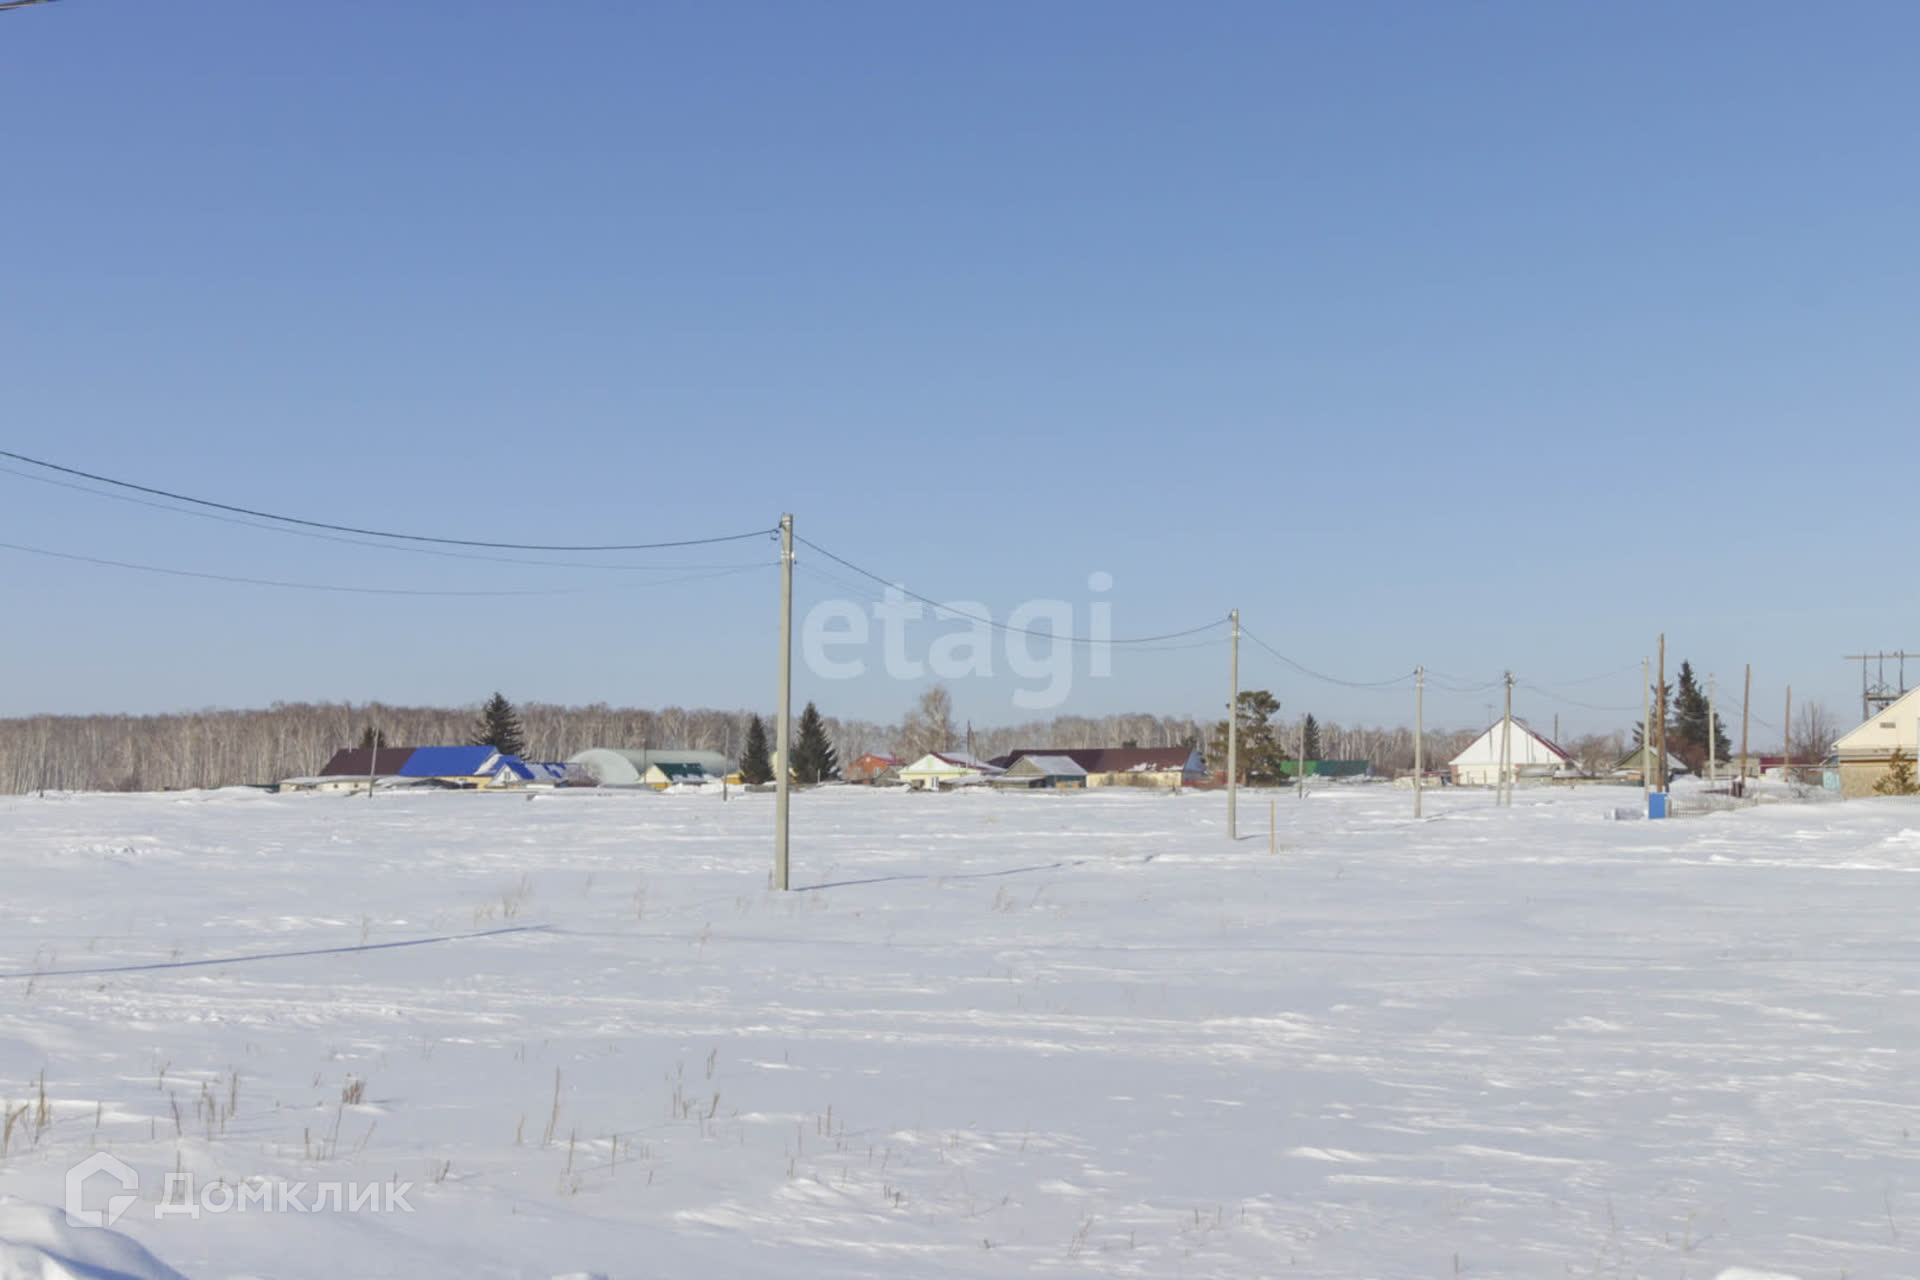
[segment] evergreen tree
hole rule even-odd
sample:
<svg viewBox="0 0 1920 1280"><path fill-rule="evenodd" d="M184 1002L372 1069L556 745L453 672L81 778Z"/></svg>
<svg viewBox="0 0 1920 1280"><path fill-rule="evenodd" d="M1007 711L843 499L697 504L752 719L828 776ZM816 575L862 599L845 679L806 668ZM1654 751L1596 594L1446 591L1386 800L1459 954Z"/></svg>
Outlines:
<svg viewBox="0 0 1920 1280"><path fill-rule="evenodd" d="M1874 794L1886 796L1907 796L1920 794L1920 780L1916 780L1915 760L1906 755L1903 749L1896 747L1888 761L1888 773L1874 784Z"/></svg>
<svg viewBox="0 0 1920 1280"><path fill-rule="evenodd" d="M359 749L371 749L376 750L384 748L386 744L383 732L369 723L364 729L358 744Z"/></svg>
<svg viewBox="0 0 1920 1280"><path fill-rule="evenodd" d="M1304 717L1301 734L1301 757L1304 762L1311 762L1320 760L1321 748L1318 723L1313 715L1309 714Z"/></svg>
<svg viewBox="0 0 1920 1280"><path fill-rule="evenodd" d="M823 719L811 700L804 709L798 725L797 742L793 750L795 770L801 782L810 784L838 778L837 754L830 740Z"/></svg>
<svg viewBox="0 0 1920 1280"><path fill-rule="evenodd" d="M1672 751L1697 773L1704 771L1709 745L1709 702L1705 691L1697 681L1688 662L1682 661L1678 675L1678 690L1670 705L1670 744ZM1712 741L1715 758L1723 761L1729 758L1731 751L1722 719L1714 715Z"/></svg>
<svg viewBox="0 0 1920 1280"><path fill-rule="evenodd" d="M763 784L773 781L774 773L765 726L758 714L750 717L740 768L744 781L749 784Z"/></svg>
<svg viewBox="0 0 1920 1280"><path fill-rule="evenodd" d="M1280 702L1267 690L1243 690L1238 694L1237 717L1237 770L1241 784L1248 783L1254 776L1273 777L1279 775L1279 761L1285 754L1276 737L1271 718L1280 710ZM1215 723L1209 739L1207 754L1213 764L1224 769L1227 757L1227 721Z"/></svg>
<svg viewBox="0 0 1920 1280"><path fill-rule="evenodd" d="M491 747L502 754L520 756L525 750L524 734L516 708L497 690L483 707L480 719L475 728L472 743Z"/></svg>

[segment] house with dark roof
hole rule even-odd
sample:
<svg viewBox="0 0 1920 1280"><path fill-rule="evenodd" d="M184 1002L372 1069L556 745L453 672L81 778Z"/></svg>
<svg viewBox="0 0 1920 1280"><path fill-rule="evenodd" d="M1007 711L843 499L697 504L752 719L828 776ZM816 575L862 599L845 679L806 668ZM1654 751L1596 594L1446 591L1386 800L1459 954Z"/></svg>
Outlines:
<svg viewBox="0 0 1920 1280"><path fill-rule="evenodd" d="M1159 748L1064 748L1020 749L995 758L991 763L1008 770L1024 756L1063 757L1085 771L1087 787L1116 786L1138 786L1175 788L1204 781L1201 756L1197 749L1183 746Z"/></svg>

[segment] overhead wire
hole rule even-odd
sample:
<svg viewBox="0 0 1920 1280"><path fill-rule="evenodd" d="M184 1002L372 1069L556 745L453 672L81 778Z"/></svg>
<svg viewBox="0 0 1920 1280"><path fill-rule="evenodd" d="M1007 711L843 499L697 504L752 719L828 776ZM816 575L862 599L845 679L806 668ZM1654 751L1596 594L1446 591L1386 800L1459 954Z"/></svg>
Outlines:
<svg viewBox="0 0 1920 1280"><path fill-rule="evenodd" d="M1355 681L1327 675L1308 667L1278 650L1253 633L1243 624L1240 629L1242 635L1278 660L1312 678L1340 686L1359 689L1383 689L1401 684L1414 678L1415 672L1410 670L1403 674L1389 679L1376 681Z"/></svg>
<svg viewBox="0 0 1920 1280"><path fill-rule="evenodd" d="M718 544L767 536L775 530L762 528L740 533L643 543L597 544L549 544L458 538L382 530L287 515L198 497L95 473L0 448L0 457L65 475L131 491L229 513L309 528L399 541L486 549L576 553L655 550Z"/></svg>
<svg viewBox="0 0 1920 1280"><path fill-rule="evenodd" d="M652 565L609 563L599 561L536 559L449 550L431 546L395 545L366 539L301 528L291 528L240 517L157 502L128 493L111 492L51 476L37 475L0 465L0 473L36 484L56 487L102 499L135 505L158 511L293 537L435 557L533 567L577 568L611 572L664 572L691 569L751 567L761 564L666 564Z"/></svg>
<svg viewBox="0 0 1920 1280"><path fill-rule="evenodd" d="M1087 637L1036 628L1015 627L987 616L969 612L906 588L903 584L890 580L859 565L806 538L795 534L795 540L843 567L886 588L897 591L903 596L941 611L948 617L972 621L1009 634L1018 634L1084 645L1140 646L1187 638L1228 624L1228 618L1224 616L1193 627L1158 635L1134 637Z"/></svg>

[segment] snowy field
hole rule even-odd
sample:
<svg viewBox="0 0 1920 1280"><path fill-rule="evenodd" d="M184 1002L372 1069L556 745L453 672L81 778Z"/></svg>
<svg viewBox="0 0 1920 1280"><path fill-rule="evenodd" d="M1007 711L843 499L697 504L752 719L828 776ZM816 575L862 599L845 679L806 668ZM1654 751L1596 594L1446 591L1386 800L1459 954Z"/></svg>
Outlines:
<svg viewBox="0 0 1920 1280"><path fill-rule="evenodd" d="M1610 821L1639 791L1523 791L1510 811L1483 792L1429 794L1426 822L1411 820L1409 793L1377 785L1279 797L1278 854L1268 852L1266 795L1242 798L1242 841L1226 839L1224 796L1130 792L926 795L834 789L795 796L793 894L770 892L772 797L631 793L272 796L248 792L0 797L0 1098L10 1119L0 1169L0 1277L167 1275L136 1246L187 1277L914 1276L1713 1277L1736 1267L1834 1279L1920 1275L1920 802L1786 803L1661 823ZM267 1197L293 1183L410 1184L409 1211L153 1213L173 1173ZM136 1169L140 1196L107 1237L63 1225L64 1173L99 1150Z"/></svg>

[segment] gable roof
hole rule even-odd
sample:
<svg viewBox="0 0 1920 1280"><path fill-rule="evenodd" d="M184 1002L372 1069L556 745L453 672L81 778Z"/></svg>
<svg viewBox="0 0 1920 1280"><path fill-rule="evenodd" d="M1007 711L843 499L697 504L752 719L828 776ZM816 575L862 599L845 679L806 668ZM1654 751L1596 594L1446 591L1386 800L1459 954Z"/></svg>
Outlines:
<svg viewBox="0 0 1920 1280"><path fill-rule="evenodd" d="M1920 688L1908 691L1866 720L1834 741L1830 750L1856 760L1889 754L1897 746L1911 754L1920 749Z"/></svg>
<svg viewBox="0 0 1920 1280"><path fill-rule="evenodd" d="M403 777L470 777L493 773L504 756L492 747L483 745L416 747L397 773Z"/></svg>
<svg viewBox="0 0 1920 1280"><path fill-rule="evenodd" d="M1509 747L1512 763L1516 766L1572 761L1567 752L1531 728L1518 717L1512 717ZM1489 728L1449 761L1450 765L1499 764L1501 727L1504 721L1495 721Z"/></svg>
<svg viewBox="0 0 1920 1280"><path fill-rule="evenodd" d="M338 750L316 776L337 777L397 776L415 750L411 747L383 747L376 750L369 748L351 748Z"/></svg>
<svg viewBox="0 0 1920 1280"><path fill-rule="evenodd" d="M1023 758L1035 756L1059 757L1072 761L1088 774L1185 771L1198 768L1197 752L1190 747L1124 748L1069 748L1018 749L997 758L992 762L1006 768Z"/></svg>
<svg viewBox="0 0 1920 1280"><path fill-rule="evenodd" d="M901 773L916 773L943 772L947 770L971 771L983 774L1003 772L1000 766L979 760L963 751L955 750L943 752L931 752L902 769Z"/></svg>
<svg viewBox="0 0 1920 1280"><path fill-rule="evenodd" d="M524 761L515 755L503 755L493 771L495 778L510 776L519 780L557 783L566 780L568 767L565 763Z"/></svg>
<svg viewBox="0 0 1920 1280"><path fill-rule="evenodd" d="M649 767L648 773L656 771L669 780L684 780L705 779L711 776L703 765L695 762L657 761Z"/></svg>
<svg viewBox="0 0 1920 1280"><path fill-rule="evenodd" d="M1007 768L1007 772L1028 776L1075 777L1084 778L1088 771L1071 757L1064 755L1042 754L1021 755Z"/></svg>

